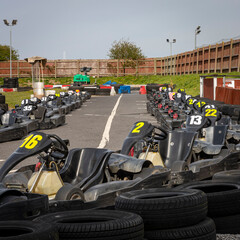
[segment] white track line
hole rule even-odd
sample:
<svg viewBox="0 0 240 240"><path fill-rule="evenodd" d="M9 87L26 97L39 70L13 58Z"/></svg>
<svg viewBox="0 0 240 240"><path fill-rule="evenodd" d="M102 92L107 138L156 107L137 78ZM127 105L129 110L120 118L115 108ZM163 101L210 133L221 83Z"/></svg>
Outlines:
<svg viewBox="0 0 240 240"><path fill-rule="evenodd" d="M121 94L116 103L107 121L102 137L102 139L98 147L99 148L104 148L106 145L108 141L109 143L109 135L111 127L112 122L117 110L119 104L122 97L122 94Z"/></svg>
<svg viewBox="0 0 240 240"><path fill-rule="evenodd" d="M0 159L0 162L4 162L6 160L4 159Z"/></svg>

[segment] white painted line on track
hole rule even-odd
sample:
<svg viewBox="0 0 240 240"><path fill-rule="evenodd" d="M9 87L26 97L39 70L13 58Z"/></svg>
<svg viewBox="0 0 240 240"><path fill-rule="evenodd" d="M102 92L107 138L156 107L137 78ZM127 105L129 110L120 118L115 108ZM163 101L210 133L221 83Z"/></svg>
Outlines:
<svg viewBox="0 0 240 240"><path fill-rule="evenodd" d="M102 139L98 147L99 148L104 148L106 145L108 141L109 143L109 135L111 127L112 122L114 117L116 114L117 109L119 104L122 97L122 94L121 94L118 99L108 119L102 136Z"/></svg>
<svg viewBox="0 0 240 240"><path fill-rule="evenodd" d="M6 160L4 159L0 159L0 162L4 162Z"/></svg>
<svg viewBox="0 0 240 240"><path fill-rule="evenodd" d="M147 104L135 104L138 105L145 106Z"/></svg>
<svg viewBox="0 0 240 240"><path fill-rule="evenodd" d="M146 101L135 101L138 102L145 102L146 104Z"/></svg>

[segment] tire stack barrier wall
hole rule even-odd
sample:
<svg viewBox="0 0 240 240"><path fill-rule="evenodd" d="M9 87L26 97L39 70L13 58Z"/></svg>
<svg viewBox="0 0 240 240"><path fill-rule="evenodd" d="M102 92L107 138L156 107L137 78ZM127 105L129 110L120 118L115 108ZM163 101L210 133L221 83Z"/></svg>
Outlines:
<svg viewBox="0 0 240 240"><path fill-rule="evenodd" d="M8 111L8 104L5 103L5 96L0 93L0 108L4 110L4 111Z"/></svg>
<svg viewBox="0 0 240 240"><path fill-rule="evenodd" d="M201 181L184 184L176 188L180 190L187 189L199 189L206 193L208 201L208 216L214 220L216 227L216 232L220 234L240 234L240 203L239 205L240 199L240 183L232 182L221 181L218 178L218 181Z"/></svg>
<svg viewBox="0 0 240 240"><path fill-rule="evenodd" d="M18 78L16 77L12 78L4 78L4 83L3 88L18 88L19 86Z"/></svg>
<svg viewBox="0 0 240 240"><path fill-rule="evenodd" d="M140 190L128 192L121 195L116 199L115 208L121 210L132 212L142 216L144 223L145 238L150 240L153 239L196 239L201 239L212 240L216 239L216 232L213 220L207 217L207 197L204 192L197 190L192 191L191 189L181 191L170 189L147 189L143 190Z"/></svg>
<svg viewBox="0 0 240 240"><path fill-rule="evenodd" d="M111 210L99 210L95 209L93 210L82 210L59 212L47 215L34 219L34 222L40 223L44 223L53 224L58 230L60 239L78 239L87 240L92 239L103 240L107 239L126 240L143 240L144 231L144 227L142 218L135 214L126 212Z"/></svg>

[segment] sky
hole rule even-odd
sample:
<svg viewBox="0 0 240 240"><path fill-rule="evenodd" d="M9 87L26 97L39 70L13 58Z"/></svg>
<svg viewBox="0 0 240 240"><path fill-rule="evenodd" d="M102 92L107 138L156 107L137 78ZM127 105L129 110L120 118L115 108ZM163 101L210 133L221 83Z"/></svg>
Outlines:
<svg viewBox="0 0 240 240"><path fill-rule="evenodd" d="M12 27L12 47L17 50L21 59L34 56L40 56L51 60L58 59L108 59L108 53L114 41L118 41L124 39L134 43L142 49L143 54L147 57L164 57L170 55L170 44L166 42L166 39L176 39L176 43L172 44L172 53L176 54L194 49L195 30L197 26L201 26L201 32L197 37L197 46L213 44L222 40L240 37L240 0L39 0L0 0L0 45L10 45L10 28L3 24L3 19L7 19L10 23L14 18L18 20L17 25Z"/></svg>

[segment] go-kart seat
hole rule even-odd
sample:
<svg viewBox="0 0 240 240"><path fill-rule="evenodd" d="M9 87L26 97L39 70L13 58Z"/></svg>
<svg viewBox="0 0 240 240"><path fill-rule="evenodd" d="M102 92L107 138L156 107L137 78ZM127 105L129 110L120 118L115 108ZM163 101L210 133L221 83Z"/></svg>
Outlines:
<svg viewBox="0 0 240 240"><path fill-rule="evenodd" d="M226 138L228 126L226 125L214 125L216 126L212 126L205 128L204 127L205 134L205 138L204 140L196 139L194 144L194 148L197 148L203 151L204 153L212 155L216 155L219 154L224 146Z"/></svg>
<svg viewBox="0 0 240 240"><path fill-rule="evenodd" d="M112 152L106 149L86 148L81 149L77 148L70 150L68 155L64 167L59 171L63 181L71 184L76 186L80 188L84 191L93 185L101 183L103 179L104 175L104 171L107 164L109 158Z"/></svg>
<svg viewBox="0 0 240 240"><path fill-rule="evenodd" d="M187 161L187 160L191 153L192 149L193 142L197 133L192 131L176 130L172 130L171 132L170 130L166 139L160 141L160 154L166 166L166 167L171 168L173 163L176 161Z"/></svg>

